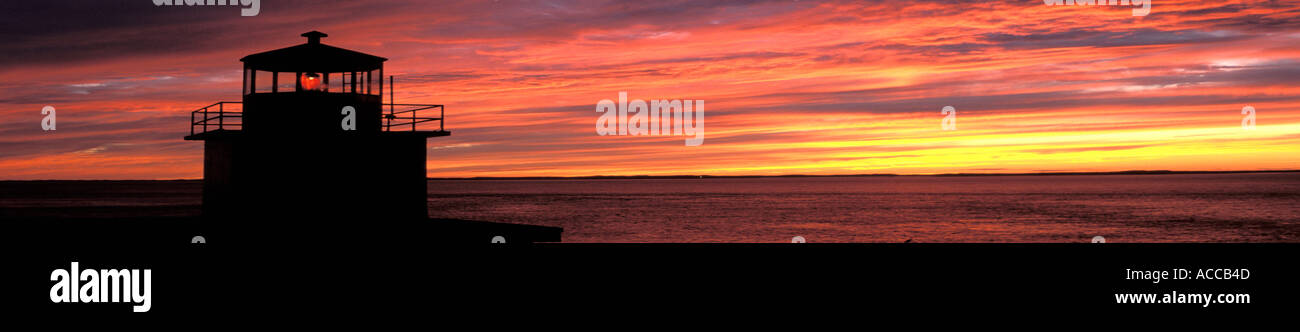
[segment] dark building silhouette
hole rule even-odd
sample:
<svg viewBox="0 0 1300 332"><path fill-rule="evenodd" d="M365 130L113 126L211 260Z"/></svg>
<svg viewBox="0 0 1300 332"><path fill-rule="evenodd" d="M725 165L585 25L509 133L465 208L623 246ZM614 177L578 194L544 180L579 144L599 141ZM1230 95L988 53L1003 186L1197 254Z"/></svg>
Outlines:
<svg viewBox="0 0 1300 332"><path fill-rule="evenodd" d="M241 59L244 66L242 102L220 102L192 112L191 134L184 139L204 142L203 216L208 217L251 217L284 216L295 218L330 217L381 219L427 218L426 139L451 134L442 127L443 105L392 104L392 84L384 85L384 58L322 44L323 33L314 31L303 34L306 44L249 55Z"/></svg>
<svg viewBox="0 0 1300 332"><path fill-rule="evenodd" d="M292 248L307 244L314 247L355 248L398 245L487 244L504 240L510 243L559 242L562 228L450 219L427 219L426 139L450 135L443 125L444 107L438 104L393 104L393 78L384 84L384 58L322 44L323 33L314 31L303 34L306 44L244 56L242 102L218 102L191 113L191 134L184 139L205 142L202 220L210 221L202 232L208 241Z"/></svg>

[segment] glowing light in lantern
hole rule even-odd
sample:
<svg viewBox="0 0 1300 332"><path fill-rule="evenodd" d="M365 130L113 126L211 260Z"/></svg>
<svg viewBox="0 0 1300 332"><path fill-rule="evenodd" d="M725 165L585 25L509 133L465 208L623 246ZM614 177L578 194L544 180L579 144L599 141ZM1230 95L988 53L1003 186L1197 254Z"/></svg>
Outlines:
<svg viewBox="0 0 1300 332"><path fill-rule="evenodd" d="M323 91L324 86L322 80L321 75L316 73L304 73L301 78L302 89L305 91Z"/></svg>

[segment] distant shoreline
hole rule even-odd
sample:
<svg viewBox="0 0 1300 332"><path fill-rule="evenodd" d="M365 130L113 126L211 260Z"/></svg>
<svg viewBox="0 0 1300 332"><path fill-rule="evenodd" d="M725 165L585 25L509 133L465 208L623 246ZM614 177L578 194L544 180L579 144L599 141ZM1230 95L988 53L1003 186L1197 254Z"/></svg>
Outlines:
<svg viewBox="0 0 1300 332"><path fill-rule="evenodd" d="M630 179L716 179L739 178L827 178L850 177L970 177L993 176L1065 176L1088 175L1168 175L1191 174L1234 174L1257 173L1300 173L1300 170L1269 170L1247 171L1180 171L1158 170L1131 170L1127 171L1103 172L1052 172L1030 173L952 173L930 174L894 174L890 173L870 174L811 175L807 174L767 175L661 175L601 176L582 176L566 177L558 176L516 177L430 177L426 180L442 181L453 180L607 180ZM203 180L199 179L180 179L146 180L133 179L119 180L104 180L100 179L84 180L45 179L35 180L0 180L0 183L7 182L195 182Z"/></svg>

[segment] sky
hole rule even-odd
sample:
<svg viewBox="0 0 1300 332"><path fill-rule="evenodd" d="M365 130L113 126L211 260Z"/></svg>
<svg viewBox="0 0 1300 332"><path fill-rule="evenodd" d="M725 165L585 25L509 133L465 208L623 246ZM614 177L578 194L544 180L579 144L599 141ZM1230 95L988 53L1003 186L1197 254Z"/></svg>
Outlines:
<svg viewBox="0 0 1300 332"><path fill-rule="evenodd" d="M427 166L430 177L529 176L1017 173L1146 170L1300 170L1300 1L1154 1L1148 16L1133 16L1129 6L1048 6L1038 1L262 1L259 15L245 18L235 6L154 6L151 0L83 1L3 1L0 17L0 179L201 179L203 143L181 140L189 133L189 112L214 102L240 100L241 56L306 42L299 34L316 29L330 35L323 43L389 58L384 71L396 77L398 103L445 104L449 136L429 139ZM621 91L633 99L703 100L706 106L704 144L686 147L681 136L600 136L595 129L598 101L617 98ZM57 130L42 130L43 106L56 107ZM956 109L956 130L943 130L944 106ZM1243 107L1256 109L1254 129L1243 129Z"/></svg>

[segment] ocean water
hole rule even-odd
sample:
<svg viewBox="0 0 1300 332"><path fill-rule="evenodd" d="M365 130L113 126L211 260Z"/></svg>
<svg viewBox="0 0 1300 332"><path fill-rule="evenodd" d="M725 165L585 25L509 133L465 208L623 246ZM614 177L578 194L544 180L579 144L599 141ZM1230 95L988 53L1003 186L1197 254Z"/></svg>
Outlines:
<svg viewBox="0 0 1300 332"><path fill-rule="evenodd" d="M1091 175L1048 176L874 177L547 180L438 180L430 182L430 216L473 219L564 227L564 242L789 242L797 235L809 242L1086 242L1101 235L1109 242L1300 242L1300 173L1252 173L1248 174Z"/></svg>
<svg viewBox="0 0 1300 332"><path fill-rule="evenodd" d="M789 242L796 235L812 242L1088 242L1096 235L1113 242L1300 242L1300 173L1252 173L1248 174L1211 174L935 177L931 176L560 180L429 180L429 217L452 218L564 227L564 242ZM0 219L35 216L76 217L124 217L197 215L202 201L200 181L0 181Z"/></svg>

